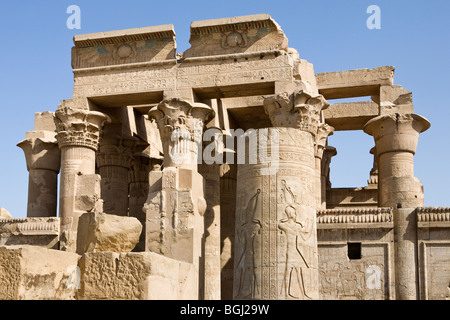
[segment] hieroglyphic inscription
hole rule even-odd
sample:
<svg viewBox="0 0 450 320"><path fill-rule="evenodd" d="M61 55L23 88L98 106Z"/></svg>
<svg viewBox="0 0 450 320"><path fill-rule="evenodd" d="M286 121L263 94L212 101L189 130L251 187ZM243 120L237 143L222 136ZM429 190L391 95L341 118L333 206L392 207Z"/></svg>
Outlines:
<svg viewBox="0 0 450 320"><path fill-rule="evenodd" d="M233 62L233 60L219 63L215 62L199 64L198 65L188 64L182 65L178 68L177 81L177 87L205 87L225 85L240 83L248 83L266 81L272 81L292 79L292 65L283 57L268 59Z"/></svg>
<svg viewBox="0 0 450 320"><path fill-rule="evenodd" d="M233 60L209 63L170 65L155 67L151 69L146 68L83 73L75 72L74 96L97 96L163 90L190 87L207 87L243 83L292 79L292 66L287 57L281 56L276 58L235 62Z"/></svg>
<svg viewBox="0 0 450 320"><path fill-rule="evenodd" d="M270 225L269 229L270 235L270 275L270 299L274 300L278 298L277 290L278 288L278 256L277 225L277 179L275 175L269 175L269 179L270 211L270 219L269 221Z"/></svg>
<svg viewBox="0 0 450 320"><path fill-rule="evenodd" d="M74 85L74 96L95 96L128 93L162 90L175 87L176 66L164 66L157 69L147 69L111 71L107 71L99 73L75 74Z"/></svg>
<svg viewBox="0 0 450 320"><path fill-rule="evenodd" d="M270 228L269 230L270 223L269 190L269 182L270 176L262 176L263 184L263 217L262 244L261 242L263 252L262 256L262 260L260 264L262 267L262 299L266 300L269 299L270 277L269 271L270 255Z"/></svg>

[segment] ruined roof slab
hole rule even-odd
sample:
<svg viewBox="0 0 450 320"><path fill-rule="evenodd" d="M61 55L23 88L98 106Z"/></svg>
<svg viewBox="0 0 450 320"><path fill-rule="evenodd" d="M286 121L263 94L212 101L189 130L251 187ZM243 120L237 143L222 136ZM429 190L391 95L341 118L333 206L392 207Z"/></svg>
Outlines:
<svg viewBox="0 0 450 320"><path fill-rule="evenodd" d="M145 62L175 59L176 51L175 33L172 25L163 25L159 26L114 31L77 35L73 38L75 46L72 50L72 66L74 69L99 67L106 66Z"/></svg>
<svg viewBox="0 0 450 320"><path fill-rule="evenodd" d="M288 40L278 24L267 14L253 15L200 21L196 21L191 24L191 36L190 38L191 48L184 52L184 58L207 56L222 55L250 52L255 52L273 50L288 51Z"/></svg>

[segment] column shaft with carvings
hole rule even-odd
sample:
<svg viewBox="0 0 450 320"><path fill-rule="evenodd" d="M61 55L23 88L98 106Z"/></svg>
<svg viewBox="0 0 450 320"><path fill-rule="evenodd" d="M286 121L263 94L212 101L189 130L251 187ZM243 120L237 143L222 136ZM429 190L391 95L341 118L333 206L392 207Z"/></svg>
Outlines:
<svg viewBox="0 0 450 320"><path fill-rule="evenodd" d="M60 169L60 164L61 156L55 136L56 136L54 121L54 113L49 112L37 113L35 117L35 131L26 132L26 139L17 144L25 153L26 162L29 173L27 217L57 217L57 180Z"/></svg>
<svg viewBox="0 0 450 320"><path fill-rule="evenodd" d="M76 109L72 107L70 101L63 101L55 113L55 120L57 132L57 139L61 154L60 196L59 213L61 221L61 232L60 249L64 251L76 252L78 221L81 214L85 212L96 211L102 211L100 199L100 176L95 173L95 168L96 152L98 148L100 132L105 122L110 122L109 117L104 114L99 112Z"/></svg>
<svg viewBox="0 0 450 320"><path fill-rule="evenodd" d="M145 205L146 217L146 251L152 251L174 259L192 263L199 277L198 293L199 297L203 297L204 287L204 270L201 269L204 264L204 222L203 215L206 210L206 202L204 198L204 180L197 170L199 153L202 149L202 141L203 127L206 120L213 112L209 106L198 103L193 103L176 98L171 98L163 101L149 112L149 117L157 123L160 133L164 154L163 171L151 171L149 177L149 194Z"/></svg>
<svg viewBox="0 0 450 320"><path fill-rule="evenodd" d="M239 165L237 177L236 232L234 261L235 265L234 280L234 299L319 299L316 218L317 201L316 196L317 184L314 143L314 139L320 124L320 110L329 105L322 96L310 94L301 90L291 94L281 94L265 99L264 107L274 127L268 131L270 143L263 142L264 135L258 135L259 160L254 164L250 163ZM261 153L271 154L272 158L269 162ZM278 147L278 159L273 157Z"/></svg>
<svg viewBox="0 0 450 320"><path fill-rule="evenodd" d="M418 299L417 230L417 224L415 211L416 207L422 207L424 203L422 183L414 176L414 168L413 157L415 153L420 133L428 129L430 125L427 119L414 114L391 114L377 117L369 121L365 126L364 131L373 136L375 141L378 166L378 181L379 207L394 207L394 238L396 278L396 298L402 300L414 300Z"/></svg>
<svg viewBox="0 0 450 320"><path fill-rule="evenodd" d="M128 216L129 188L129 184L128 180L132 162L132 149L135 142L131 139L123 139L121 135L111 133L102 135L102 139L97 156L97 165L101 179L101 197L103 201L103 209L105 213L121 216Z"/></svg>
<svg viewBox="0 0 450 320"><path fill-rule="evenodd" d="M146 216L144 208L149 192L149 177L150 171L160 171L161 167L162 159L156 159L152 158L146 153L135 150L133 156L133 160L131 168L129 172L129 200L128 198L129 214L130 217L136 217L141 223L143 227L139 242L134 251L140 252L145 251L146 221Z"/></svg>

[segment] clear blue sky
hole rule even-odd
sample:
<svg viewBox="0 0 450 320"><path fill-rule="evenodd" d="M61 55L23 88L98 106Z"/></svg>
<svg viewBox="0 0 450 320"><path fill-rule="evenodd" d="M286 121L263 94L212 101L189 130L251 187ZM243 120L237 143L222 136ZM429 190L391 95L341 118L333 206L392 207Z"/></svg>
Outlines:
<svg viewBox="0 0 450 320"><path fill-rule="evenodd" d="M450 156L450 104L448 100L450 67L450 0L413 1L347 0L288 1L280 0L176 1L56 0L28 1L1 1L0 8L1 69L0 86L1 90L0 145L0 207L6 208L16 217L26 217L28 175L22 150L15 145L25 137L25 132L33 130L34 112L55 111L61 99L72 98L73 75L69 64L73 35L79 34L167 24L173 24L177 35L178 51L182 52L189 48L189 26L192 21L262 13L268 13L280 24L289 40L289 45L299 51L301 58L313 63L316 73L392 65L396 67L394 82L413 92L416 113L426 117L432 124L431 128L420 136L418 151L415 157L415 175L423 182L425 189L425 205L430 206L450 206L450 171L448 167ZM374 144L371 137L361 132L339 132L330 138L330 144L338 148L338 155L332 160L331 177L334 187L365 186L373 162L368 152ZM81 30L70 30L66 27L67 7L73 4L81 7ZM381 30L369 30L365 24L369 16L366 12L369 5L378 5L381 10Z"/></svg>

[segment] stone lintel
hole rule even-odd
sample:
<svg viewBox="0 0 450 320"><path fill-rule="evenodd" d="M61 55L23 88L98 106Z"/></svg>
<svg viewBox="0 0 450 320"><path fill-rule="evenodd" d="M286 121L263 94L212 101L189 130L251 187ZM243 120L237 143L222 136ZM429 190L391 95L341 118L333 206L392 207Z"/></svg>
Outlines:
<svg viewBox="0 0 450 320"><path fill-rule="evenodd" d="M320 73L316 75L317 83L320 93L327 99L337 99L364 96L376 96L380 94L380 86L385 85L392 85L395 68L391 66L383 66L371 69L359 69L335 72Z"/></svg>
<svg viewBox="0 0 450 320"><path fill-rule="evenodd" d="M161 61L171 59L175 59L176 51L175 33L172 25L156 26L132 29L77 35L73 39L75 47L72 50L72 66L74 69L85 68L92 68L106 66L155 61Z"/></svg>
<svg viewBox="0 0 450 320"><path fill-rule="evenodd" d="M379 116L379 106L375 103L371 101L359 101L357 102L351 102L330 104L329 108L323 111L323 113L326 123L334 127L336 131L353 130L362 130L367 122L373 118Z"/></svg>

